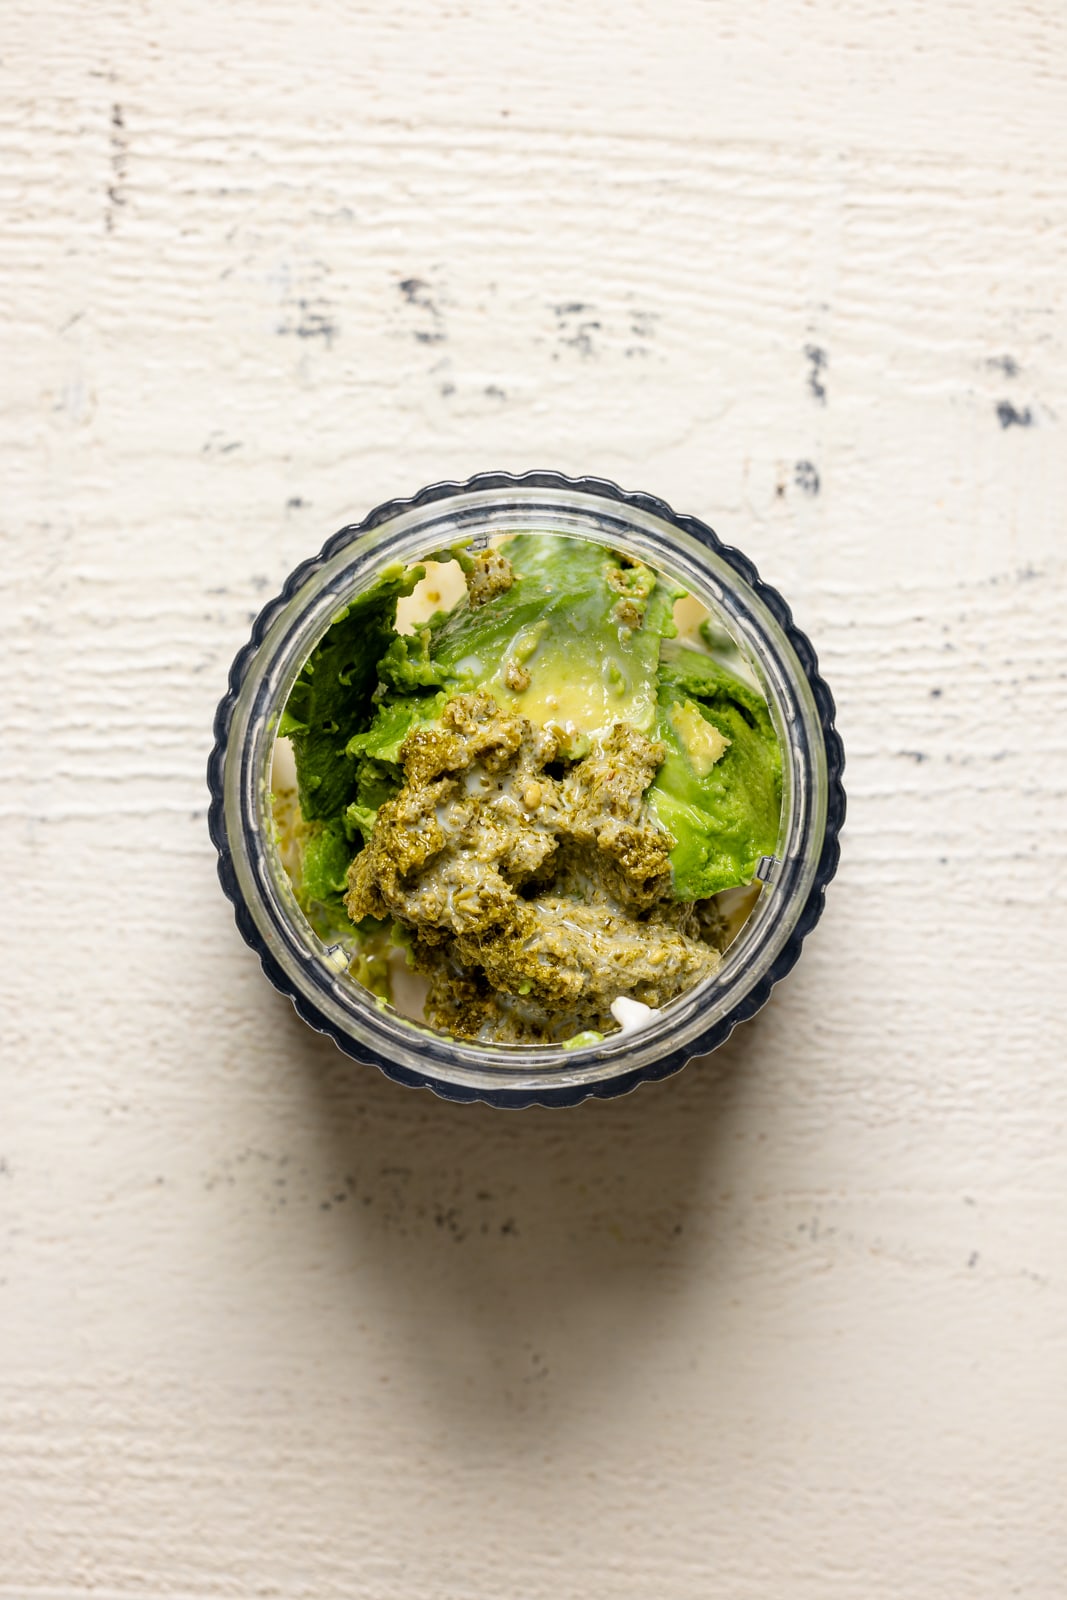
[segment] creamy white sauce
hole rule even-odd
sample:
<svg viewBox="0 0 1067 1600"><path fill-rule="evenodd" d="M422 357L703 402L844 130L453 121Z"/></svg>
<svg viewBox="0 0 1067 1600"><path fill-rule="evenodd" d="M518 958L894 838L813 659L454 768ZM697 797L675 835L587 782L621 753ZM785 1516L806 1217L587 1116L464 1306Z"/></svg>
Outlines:
<svg viewBox="0 0 1067 1600"><path fill-rule="evenodd" d="M643 1003L621 995L610 1004L611 1014L619 1025L621 1033L625 1035L635 1032L648 1025L651 1020L661 1014L659 1009L650 1007Z"/></svg>

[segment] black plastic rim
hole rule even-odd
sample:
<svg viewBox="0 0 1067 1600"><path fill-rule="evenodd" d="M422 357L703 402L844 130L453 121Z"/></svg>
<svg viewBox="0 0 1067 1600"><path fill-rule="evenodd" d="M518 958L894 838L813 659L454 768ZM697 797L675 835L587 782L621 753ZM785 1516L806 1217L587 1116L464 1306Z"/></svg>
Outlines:
<svg viewBox="0 0 1067 1600"><path fill-rule="evenodd" d="M218 853L218 874L224 892L234 906L236 925L247 944L254 950L271 985L287 996L305 1023L331 1038L343 1053L406 1086L426 1088L447 1101L484 1103L507 1108L575 1106L590 1097L611 1098L630 1092L641 1082L661 1080L679 1071L690 1060L720 1048L738 1024L753 1016L766 1002L775 984L788 974L797 962L804 940L822 914L826 887L836 872L840 854L839 836L846 812L843 745L834 725L835 707L831 692L819 672L815 648L794 622L788 605L779 592L762 580L750 558L723 543L709 526L693 516L677 513L661 498L642 492L627 492L609 480L592 477L571 478L551 471L493 472L478 474L465 481L441 481L410 497L377 505L360 523L347 525L328 540L319 555L302 563L291 573L279 595L265 605L254 622L249 640L236 655L214 721L215 743L208 762L209 832ZM320 566L362 536L404 512L470 492L513 489L526 487L586 494L641 510L689 534L724 560L767 606L794 649L810 685L819 714L827 761L827 811L823 844L812 887L788 941L762 980L724 1017L687 1046L643 1066L590 1084L493 1089L454 1084L411 1070L354 1041L294 988L260 936L238 884L225 822L223 788L226 753L234 709L253 657L280 611Z"/></svg>

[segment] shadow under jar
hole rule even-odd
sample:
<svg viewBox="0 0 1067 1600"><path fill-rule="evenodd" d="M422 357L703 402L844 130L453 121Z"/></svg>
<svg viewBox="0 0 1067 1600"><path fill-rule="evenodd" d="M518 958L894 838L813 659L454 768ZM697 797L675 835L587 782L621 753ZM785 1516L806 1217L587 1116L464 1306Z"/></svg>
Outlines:
<svg viewBox="0 0 1067 1600"><path fill-rule="evenodd" d="M577 1104L586 1097L620 1095L646 1079L662 1078L723 1043L735 1025L753 1015L797 959L803 939L817 920L838 859L838 836L844 817L843 756L830 693L818 672L815 653L779 594L761 581L748 558L724 546L707 526L649 495L628 493L603 480L530 472L482 474L466 482L436 484L409 500L389 502L335 535L317 557L300 565L256 620L250 641L237 656L215 720L215 746L209 762L210 830L219 855L219 875L243 937L259 956L266 975L311 1026L329 1035L344 1052L405 1084L428 1087L448 1099L508 1106ZM756 865L758 892L716 971L642 1019L642 1026L581 1044L494 1044L449 1036L396 1009L352 976L344 947L315 931L300 905L280 850L272 805L272 771L281 716L301 670L337 616L394 562L409 566L446 549L481 549L494 540L531 532L594 542L674 581L707 612L719 638L727 636L741 669L765 697L781 752L782 792L777 842Z"/></svg>

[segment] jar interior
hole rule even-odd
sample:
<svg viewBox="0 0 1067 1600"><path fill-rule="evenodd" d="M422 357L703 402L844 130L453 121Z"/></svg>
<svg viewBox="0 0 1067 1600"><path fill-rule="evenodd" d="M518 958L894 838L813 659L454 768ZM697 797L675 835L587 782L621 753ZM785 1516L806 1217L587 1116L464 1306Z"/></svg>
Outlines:
<svg viewBox="0 0 1067 1600"><path fill-rule="evenodd" d="M610 540L590 520L572 516L534 522L523 508L495 509L451 527L447 549L438 528L426 530L402 552L406 567L424 566L424 574L397 604L396 633L414 642L433 618L467 603L469 582L453 549L507 555L508 545L519 535L543 539L578 538L644 567L682 590L671 606L673 643L718 663L765 699L782 757L786 757L794 718L751 633L741 628L727 589L691 563L674 565L669 545L651 549L623 529L612 529ZM411 966L410 946L395 930L357 928L334 896L319 901L303 891L307 829L301 814L292 742L276 714L273 736L264 743L263 820L270 873L297 940L334 993L418 1039L435 1038L447 1044L454 1038L449 1028L427 1022L426 1006L430 980ZM776 839L749 882L733 884L708 897L714 904L714 934L720 963L713 974L684 987L658 1007L636 1002L612 1010L612 1021L589 1031L579 1028L571 1038L541 1041L541 1049L568 1061L665 1018L698 989L727 982L744 958L773 902L775 866L787 847L795 807L791 763L783 758L781 798ZM284 706L301 667L347 601L370 589L382 567L378 561L354 562L350 586L337 585L315 633L305 635L286 679L280 679L276 713ZM526 1050L528 1042L468 1037L464 1043L504 1057Z"/></svg>

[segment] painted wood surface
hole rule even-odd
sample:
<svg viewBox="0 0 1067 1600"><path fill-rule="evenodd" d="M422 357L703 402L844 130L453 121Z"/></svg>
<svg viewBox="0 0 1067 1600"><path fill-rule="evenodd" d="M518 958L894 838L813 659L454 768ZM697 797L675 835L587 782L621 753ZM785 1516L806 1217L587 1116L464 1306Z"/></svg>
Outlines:
<svg viewBox="0 0 1067 1600"><path fill-rule="evenodd" d="M1067 363L1067 15L1060 4L543 3L76 4L7 0L0 49L0 276L6 903L0 945L4 1109L0 1124L0 1595L6 1600L298 1600L826 1600L835 1596L1055 1600L1065 1592L1067 1454L1067 797ZM233 928L206 834L203 767L228 664L263 599L340 524L438 477L533 465L605 474L704 516L788 594L836 692L849 759L846 850L822 926L770 1007L713 1059L628 1099L557 1115L449 1107L351 1067L273 995Z"/></svg>

